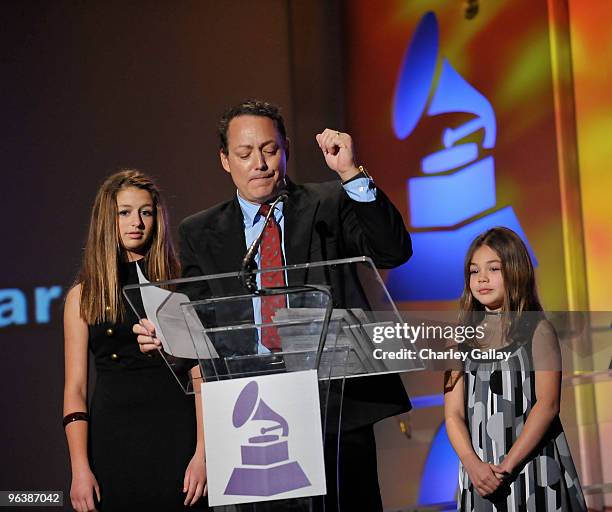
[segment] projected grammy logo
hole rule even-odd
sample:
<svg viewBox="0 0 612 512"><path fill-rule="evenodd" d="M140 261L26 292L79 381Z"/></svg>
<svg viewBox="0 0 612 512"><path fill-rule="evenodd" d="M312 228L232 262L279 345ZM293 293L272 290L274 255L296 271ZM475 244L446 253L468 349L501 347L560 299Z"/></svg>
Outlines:
<svg viewBox="0 0 612 512"><path fill-rule="evenodd" d="M511 206L498 207L496 203L495 160L490 153L496 142L496 121L494 109L488 99L471 85L443 57L438 81L434 84L439 52L439 30L435 14L429 11L421 19L405 55L395 92L392 121L395 134L401 140L407 138L414 130L423 116L435 116L453 113L466 113L474 116L461 125L444 129L441 138L442 148L421 158L421 171L422 175L407 180L407 190L414 255L408 263L390 272L387 285L395 300L451 300L459 297L463 287L463 259L471 240L484 231L495 226L506 226L516 231L526 244L535 265L535 258L517 217ZM482 133L481 142L466 142L465 138Z"/></svg>
<svg viewBox="0 0 612 512"><path fill-rule="evenodd" d="M270 496L310 486L311 483L298 462L289 460L289 424L282 416L270 408L259 396L257 381L250 381L241 391L234 406L232 420L233 426L239 430L250 422L259 421L271 422L270 426L260 428L259 435L249 437L246 444L241 445L241 466L234 468L224 493L226 495L259 496Z"/></svg>

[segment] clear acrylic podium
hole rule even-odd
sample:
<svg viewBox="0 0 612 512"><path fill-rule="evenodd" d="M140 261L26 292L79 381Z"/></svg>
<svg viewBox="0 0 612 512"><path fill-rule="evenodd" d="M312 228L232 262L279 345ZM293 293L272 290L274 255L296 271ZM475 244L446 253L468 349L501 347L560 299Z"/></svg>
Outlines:
<svg viewBox="0 0 612 512"><path fill-rule="evenodd" d="M178 279L170 281L125 286L123 293L139 318L147 318L153 322L163 345L161 354L185 393L193 393L193 383L189 377L189 369L198 365L204 382L246 378L255 376L315 369L318 375L324 443L339 445L336 438L325 434L341 432L343 381L348 378L365 378L369 375L407 371L423 368L420 360L393 360L374 357L375 349L382 345L374 342L372 334L375 327L392 325L402 320L377 270L368 257L355 258L288 266L277 269L256 270L250 274L257 282L258 290L253 294L244 287L244 277L239 272ZM239 512L287 510L303 511L326 510L323 496L216 507L215 512ZM284 271L287 285L281 288L265 288L267 272ZM269 351L259 341L267 330L274 330L280 339L279 350ZM260 314L262 300L277 300L279 305L268 322L263 322ZM334 470L327 469L327 487L338 484ZM394 344L393 351L402 348Z"/></svg>

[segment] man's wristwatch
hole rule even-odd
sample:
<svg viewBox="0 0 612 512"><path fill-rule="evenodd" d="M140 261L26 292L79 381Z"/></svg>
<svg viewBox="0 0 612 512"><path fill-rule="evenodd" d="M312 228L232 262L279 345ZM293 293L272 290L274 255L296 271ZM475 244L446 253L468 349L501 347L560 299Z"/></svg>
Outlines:
<svg viewBox="0 0 612 512"><path fill-rule="evenodd" d="M359 173L345 181L342 181L342 185L344 185L361 178L366 178L373 181L373 180L372 176L371 176L363 165L359 165L358 167Z"/></svg>

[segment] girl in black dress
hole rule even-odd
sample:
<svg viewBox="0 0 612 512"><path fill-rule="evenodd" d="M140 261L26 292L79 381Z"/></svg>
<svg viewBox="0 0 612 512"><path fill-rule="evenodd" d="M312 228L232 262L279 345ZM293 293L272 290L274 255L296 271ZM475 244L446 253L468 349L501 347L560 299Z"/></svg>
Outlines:
<svg viewBox="0 0 612 512"><path fill-rule="evenodd" d="M147 176L136 170L124 170L109 177L99 190L94 203L82 265L74 287L67 294L64 315L65 357L64 422L69 447L72 473L70 496L73 508L80 512L95 510L180 510L197 502L207 492L200 404L183 393L159 354L142 354L131 328L138 320L122 296L121 287L138 282L137 264L149 280L166 280L178 275L178 265L169 235L167 215L157 187ZM87 409L88 349L93 353L96 369L96 382L89 413Z"/></svg>

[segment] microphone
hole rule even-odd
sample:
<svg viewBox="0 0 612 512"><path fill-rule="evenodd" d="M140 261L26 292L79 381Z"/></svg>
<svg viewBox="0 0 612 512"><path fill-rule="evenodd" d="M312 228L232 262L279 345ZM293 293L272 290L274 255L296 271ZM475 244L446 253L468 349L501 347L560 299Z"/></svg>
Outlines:
<svg viewBox="0 0 612 512"><path fill-rule="evenodd" d="M258 236L249 247L243 259L239 276L241 284L251 293L255 293L257 290L256 276L252 273L257 267L255 261L255 256L258 250L262 240L264 232L271 216L272 216L276 207L279 202L284 201L289 197L286 193L281 193L271 205L269 212L266 216L262 230Z"/></svg>

